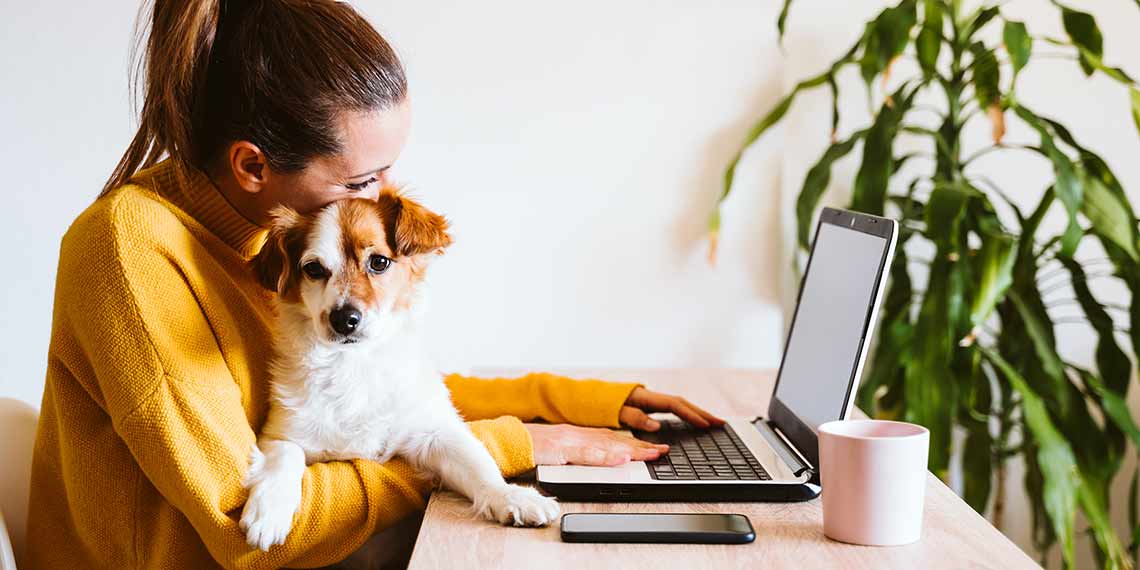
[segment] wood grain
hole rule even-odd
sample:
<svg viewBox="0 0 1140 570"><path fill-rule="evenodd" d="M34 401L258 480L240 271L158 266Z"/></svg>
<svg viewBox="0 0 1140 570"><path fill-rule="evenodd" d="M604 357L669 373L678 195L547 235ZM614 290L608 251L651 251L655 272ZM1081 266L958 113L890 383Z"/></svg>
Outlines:
<svg viewBox="0 0 1140 570"><path fill-rule="evenodd" d="M742 513L749 517L757 533L756 542L746 545L575 544L561 543L557 524L539 530L503 527L470 517L467 500L449 492L435 493L430 500L409 567L414 570L465 568L505 568L595 570L624 567L717 569L726 568L901 568L991 568L1005 570L1039 567L1035 562L954 494L939 480L930 474L927 485L923 538L915 544L897 547L864 547L828 540L822 533L821 501L786 503L562 503L562 512L689 512ZM641 382L656 390L680 394L715 413L734 416L763 414L775 378L772 371L714 370L559 370L566 375ZM480 375L511 375L518 370L479 370Z"/></svg>

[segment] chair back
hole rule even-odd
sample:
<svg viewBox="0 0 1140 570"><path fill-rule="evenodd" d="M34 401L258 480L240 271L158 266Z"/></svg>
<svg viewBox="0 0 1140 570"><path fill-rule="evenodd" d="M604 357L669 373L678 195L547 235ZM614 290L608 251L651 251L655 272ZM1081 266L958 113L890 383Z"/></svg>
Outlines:
<svg viewBox="0 0 1140 570"><path fill-rule="evenodd" d="M10 398L0 398L0 570L15 570L15 563L21 560L24 551L33 446L38 418L38 410L22 401Z"/></svg>

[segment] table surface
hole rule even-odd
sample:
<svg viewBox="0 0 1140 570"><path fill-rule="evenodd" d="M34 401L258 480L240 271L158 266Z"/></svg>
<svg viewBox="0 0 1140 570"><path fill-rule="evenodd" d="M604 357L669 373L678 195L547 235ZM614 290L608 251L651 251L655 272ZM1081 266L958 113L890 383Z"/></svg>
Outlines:
<svg viewBox="0 0 1140 570"><path fill-rule="evenodd" d="M435 492L430 499L409 566L411 570L463 568L530 568L590 570L615 567L678 568L925 568L995 568L1005 570L1040 567L933 475L928 474L922 540L910 545L894 547L870 547L851 545L829 540L822 533L821 500L797 503L561 503L562 512L682 512L745 513L758 533L755 542L745 545L592 544L561 543L558 524L536 529L504 527L471 517L467 500L451 492ZM750 416L764 413L774 381L774 371L714 370L575 370L562 372L572 376L640 382L655 390L679 394L713 412L729 416ZM511 370L479 370L480 375L511 375Z"/></svg>

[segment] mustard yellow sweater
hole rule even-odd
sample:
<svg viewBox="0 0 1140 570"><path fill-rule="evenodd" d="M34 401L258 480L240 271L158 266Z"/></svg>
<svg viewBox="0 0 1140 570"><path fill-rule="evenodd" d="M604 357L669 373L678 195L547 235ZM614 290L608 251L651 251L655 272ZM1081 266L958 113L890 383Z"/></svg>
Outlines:
<svg viewBox="0 0 1140 570"><path fill-rule="evenodd" d="M251 447L267 413L272 295L259 287L244 265L264 242L264 232L237 213L203 174L197 172L188 185L178 185L168 162L139 173L132 182L95 201L73 224L62 241L46 382L33 464L28 529L28 569L75 570L90 568L233 568L316 567L335 563L363 544L370 535L422 507L429 488L401 459L382 464L364 460L313 464L303 478L303 502L286 543L264 552L248 547L237 522L247 495L240 483ZM476 379L453 375L446 378L455 403L508 478L533 469L532 444L519 419L617 427L619 410L634 385L571 380L546 374L533 374L517 379Z"/></svg>

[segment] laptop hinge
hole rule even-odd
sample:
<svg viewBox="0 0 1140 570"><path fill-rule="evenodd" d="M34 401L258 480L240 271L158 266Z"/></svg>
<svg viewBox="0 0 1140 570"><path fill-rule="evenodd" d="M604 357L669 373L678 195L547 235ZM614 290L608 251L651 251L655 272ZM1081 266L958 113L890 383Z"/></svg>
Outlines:
<svg viewBox="0 0 1140 570"><path fill-rule="evenodd" d="M765 438L784 462L793 468L795 476L799 476L806 472L815 473L814 468L790 442L777 426L773 425L763 418L756 418L751 422Z"/></svg>

